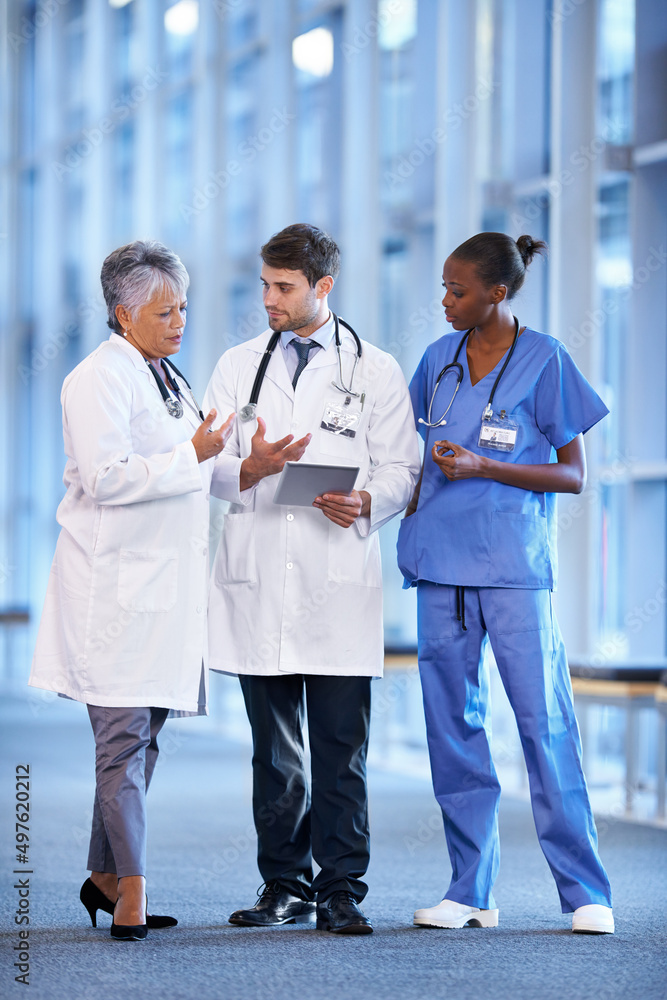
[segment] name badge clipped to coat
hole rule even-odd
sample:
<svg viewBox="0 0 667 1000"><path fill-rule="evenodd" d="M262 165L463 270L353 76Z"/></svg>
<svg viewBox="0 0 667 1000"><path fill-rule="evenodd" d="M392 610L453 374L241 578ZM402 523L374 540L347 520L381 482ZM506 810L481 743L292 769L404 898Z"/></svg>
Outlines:
<svg viewBox="0 0 667 1000"><path fill-rule="evenodd" d="M495 416L492 412L487 415L486 410L483 416L477 447L504 452L512 452L515 446L519 427L517 422L507 415L505 410L501 410L499 415Z"/></svg>
<svg viewBox="0 0 667 1000"><path fill-rule="evenodd" d="M349 395L344 403L332 402L326 402L320 426L331 433L348 438L355 438L361 419L361 410L354 410L350 405L351 399ZM361 397L361 409L365 399L365 392Z"/></svg>

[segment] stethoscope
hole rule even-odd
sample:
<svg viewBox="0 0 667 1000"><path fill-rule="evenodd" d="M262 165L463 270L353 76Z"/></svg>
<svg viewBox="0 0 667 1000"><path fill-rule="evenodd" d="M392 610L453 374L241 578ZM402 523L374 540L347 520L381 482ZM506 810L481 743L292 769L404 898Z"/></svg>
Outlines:
<svg viewBox="0 0 667 1000"><path fill-rule="evenodd" d="M453 360L442 369L436 381L431 398L427 415L428 419L419 418L417 422L431 428L435 428L446 424L446 417L453 403L464 376L463 366L458 361L459 354L474 328L470 328L463 336L458 346ZM437 390L442 380L448 372L456 372L456 385L450 401L440 420L432 423L432 408ZM492 405L496 390L513 354L519 335L519 320L514 316L515 330L513 341L504 363L494 382L487 404L482 415L482 419L488 419L493 415Z"/></svg>
<svg viewBox="0 0 667 1000"><path fill-rule="evenodd" d="M174 364L167 357L160 361L165 377L165 382L161 379L155 367L146 359L147 364L154 377L168 413L178 419L182 418L184 413L183 405L180 399L180 388L168 370L167 366L172 369L174 373L186 385L195 409L203 423L204 421L203 413L195 398L189 382ZM168 390L167 385L177 398L173 399Z"/></svg>
<svg viewBox="0 0 667 1000"><path fill-rule="evenodd" d="M334 321L334 336L338 360L339 377L338 382L333 380L331 384L337 389L350 397L359 397L359 393L355 392L352 388L357 365L362 355L362 342L354 330L346 321L339 317L334 313L330 313ZM261 388L270 359L281 336L282 331L275 331L268 343L259 365L252 388L249 401L240 410L238 414L240 421L245 422L255 419L257 410L257 405ZM342 368L341 343L339 325L344 326L351 334L355 341L356 351L354 363L351 374L349 388L345 384Z"/></svg>

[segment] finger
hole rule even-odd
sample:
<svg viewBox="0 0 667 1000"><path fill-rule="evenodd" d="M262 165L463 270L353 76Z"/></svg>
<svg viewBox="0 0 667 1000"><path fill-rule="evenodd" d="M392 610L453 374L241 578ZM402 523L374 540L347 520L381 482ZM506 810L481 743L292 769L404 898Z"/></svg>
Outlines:
<svg viewBox="0 0 667 1000"><path fill-rule="evenodd" d="M341 516L334 511L330 511L323 509L321 510L327 518L332 522L343 528L349 528L354 521L354 518L344 517Z"/></svg>
<svg viewBox="0 0 667 1000"><path fill-rule="evenodd" d="M232 432L236 415L233 411L221 427L220 430L223 436L224 442L228 440Z"/></svg>
<svg viewBox="0 0 667 1000"><path fill-rule="evenodd" d="M329 493L323 495L322 499L337 506L357 506L358 504L357 500L352 495L340 494L327 494Z"/></svg>
<svg viewBox="0 0 667 1000"><path fill-rule="evenodd" d="M295 442L289 447L284 450L283 455L286 461L297 461L302 457L306 450L308 442L304 443L305 439L301 439L303 440Z"/></svg>
<svg viewBox="0 0 667 1000"><path fill-rule="evenodd" d="M271 448L276 451L281 451L287 449L287 447L293 440L293 435L288 435L283 438L271 444Z"/></svg>
<svg viewBox="0 0 667 1000"><path fill-rule="evenodd" d="M436 441L435 446L436 447L443 451L452 451L455 455L460 453L462 450L460 446L451 442L447 440L439 440L441 441Z"/></svg>
<svg viewBox="0 0 667 1000"><path fill-rule="evenodd" d="M299 453L299 457L304 453L308 445L312 439L312 434L309 433L303 438L296 441L293 440L293 436L289 436L289 438L283 439L286 441L294 441L291 447L290 452ZM278 442L279 445L282 442Z"/></svg>
<svg viewBox="0 0 667 1000"><path fill-rule="evenodd" d="M204 420L201 426L202 430L206 431L210 429L212 424L215 419L217 415L217 411L213 407L210 411Z"/></svg>
<svg viewBox="0 0 667 1000"><path fill-rule="evenodd" d="M261 417L257 417L257 428L253 437L259 440L263 440L265 435L266 429L266 423Z"/></svg>

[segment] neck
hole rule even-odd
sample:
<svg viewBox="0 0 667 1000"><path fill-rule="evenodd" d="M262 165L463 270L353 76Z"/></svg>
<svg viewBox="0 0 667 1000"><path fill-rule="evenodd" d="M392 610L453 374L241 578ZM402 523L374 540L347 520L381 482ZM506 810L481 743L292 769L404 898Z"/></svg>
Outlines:
<svg viewBox="0 0 667 1000"><path fill-rule="evenodd" d="M516 323L513 315L508 308L500 314L492 317L487 322L475 326L468 342L472 340L477 344L493 349L510 345L516 331Z"/></svg>
<svg viewBox="0 0 667 1000"><path fill-rule="evenodd" d="M315 318L312 322L305 326L293 331L298 336L305 339L309 337L328 322L331 314L325 301L324 307L319 310Z"/></svg>
<svg viewBox="0 0 667 1000"><path fill-rule="evenodd" d="M156 356L149 355L144 348L141 347L132 336L131 334L128 334L123 337L132 346L150 363L156 364L161 359Z"/></svg>

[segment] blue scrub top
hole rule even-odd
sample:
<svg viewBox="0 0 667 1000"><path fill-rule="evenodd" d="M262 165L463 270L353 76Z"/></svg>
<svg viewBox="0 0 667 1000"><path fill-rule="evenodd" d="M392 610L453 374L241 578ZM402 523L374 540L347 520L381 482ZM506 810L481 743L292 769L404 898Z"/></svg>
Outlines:
<svg viewBox="0 0 667 1000"><path fill-rule="evenodd" d="M429 428L416 424L425 441L425 465L417 512L401 522L398 544L399 563L407 588L420 580L449 585L538 589L555 587L557 571L555 494L531 491L476 477L450 483L433 461L430 452L435 441L446 439L478 454L511 463L542 464L556 461L555 451L592 427L610 411L580 372L563 344L554 338L527 328L518 338L515 350L496 391L492 406L496 417L503 408L519 427L513 452L505 452L478 447L482 415L497 375L506 357L485 377L472 386L464 344L458 359L465 374L443 427ZM428 347L409 386L415 415L426 419L435 382L442 368L453 360L463 332L457 331L442 337ZM450 401L456 378L448 373L439 386L433 403L431 421L439 420Z"/></svg>

